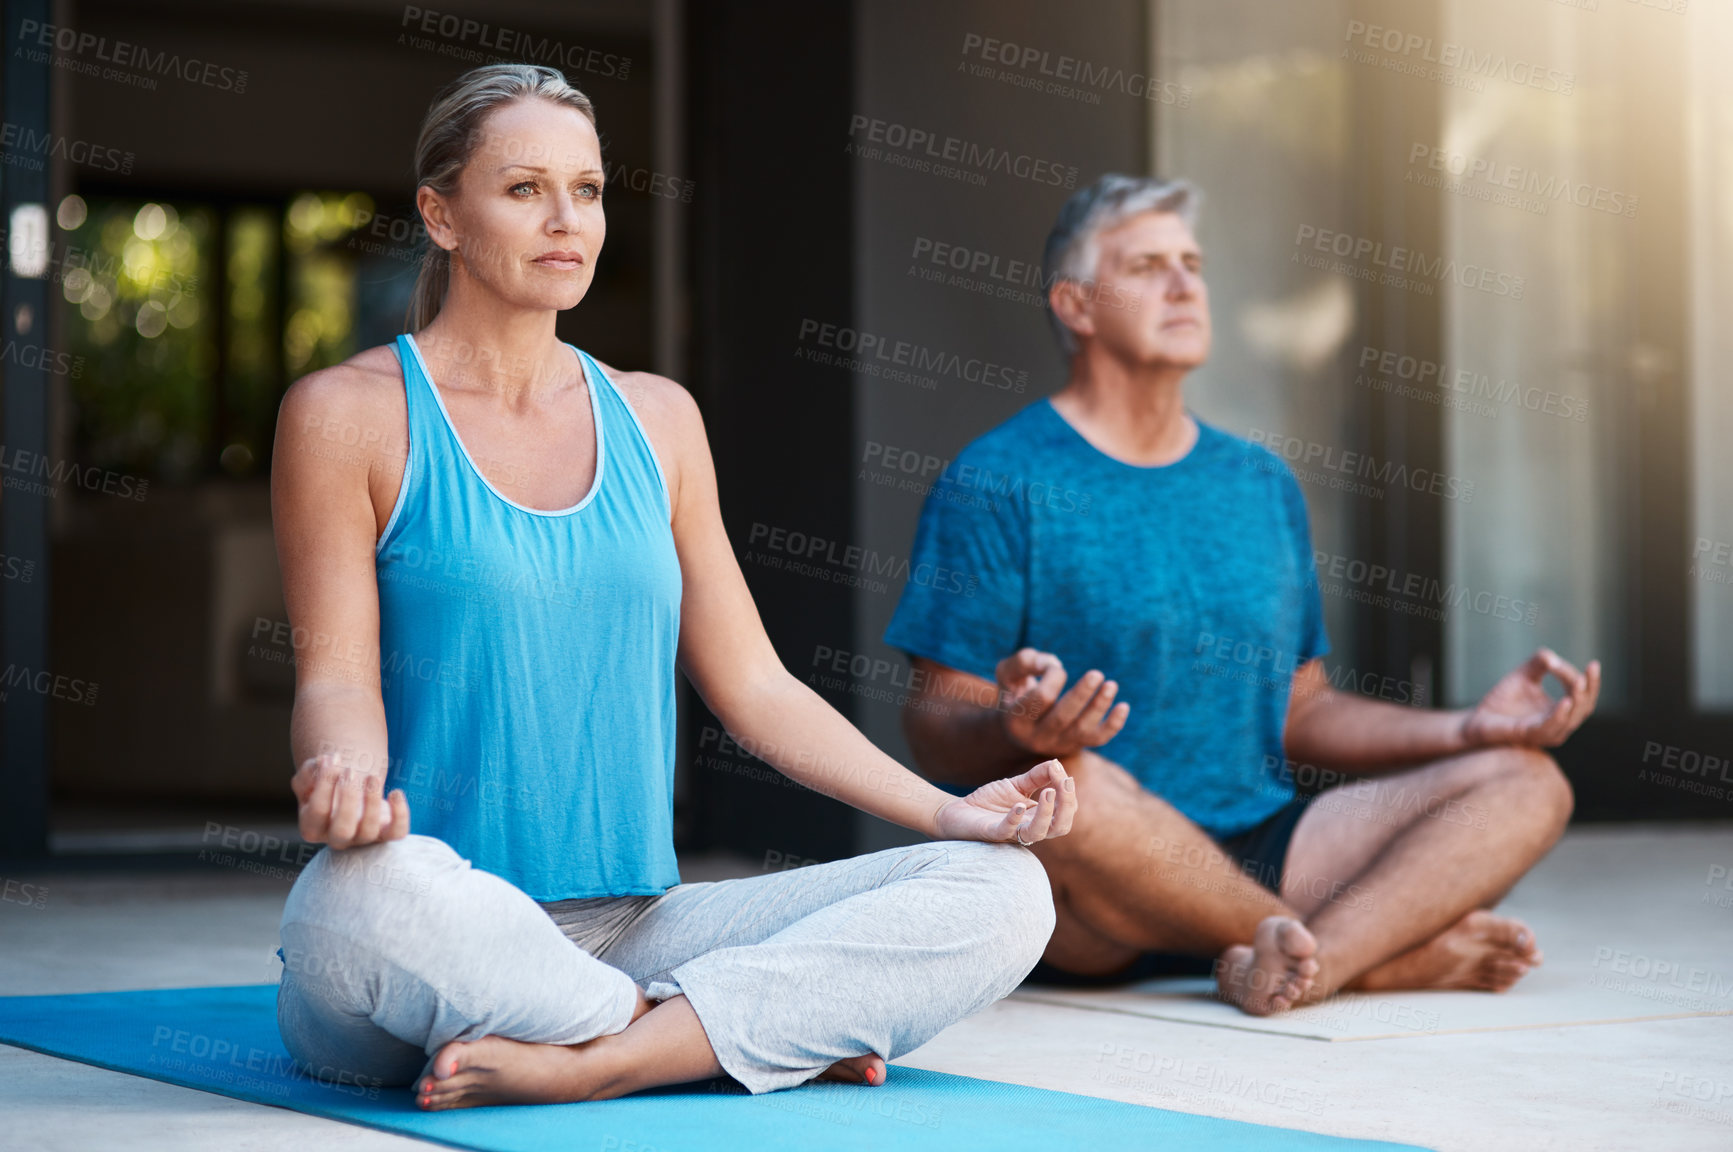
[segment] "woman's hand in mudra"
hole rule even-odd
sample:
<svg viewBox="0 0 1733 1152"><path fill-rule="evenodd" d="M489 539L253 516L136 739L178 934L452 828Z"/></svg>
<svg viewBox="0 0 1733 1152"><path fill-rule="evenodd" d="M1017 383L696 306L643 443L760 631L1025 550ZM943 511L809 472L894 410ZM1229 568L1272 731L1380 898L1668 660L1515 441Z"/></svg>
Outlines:
<svg viewBox="0 0 1733 1152"><path fill-rule="evenodd" d="M325 843L336 850L407 837L411 825L406 796L400 787L384 794L384 777L352 762L341 752L328 752L304 759L290 783L297 800L299 829L302 839L310 843Z"/></svg>
<svg viewBox="0 0 1733 1152"><path fill-rule="evenodd" d="M940 838L998 842L1015 840L1026 845L1068 834L1078 804L1072 782L1058 759L1050 759L1015 777L994 781L943 805L935 816Z"/></svg>

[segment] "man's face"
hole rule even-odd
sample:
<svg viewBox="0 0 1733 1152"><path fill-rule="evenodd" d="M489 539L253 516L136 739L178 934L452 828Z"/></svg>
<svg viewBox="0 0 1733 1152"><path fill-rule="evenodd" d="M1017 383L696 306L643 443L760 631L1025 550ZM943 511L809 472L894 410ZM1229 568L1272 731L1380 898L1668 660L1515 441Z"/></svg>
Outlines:
<svg viewBox="0 0 1733 1152"><path fill-rule="evenodd" d="M1154 211L1139 214L1098 235L1097 285L1086 305L1089 326L1084 333L1128 365L1194 368L1205 362L1212 344L1207 289L1201 274L1202 254L1190 228L1175 213Z"/></svg>

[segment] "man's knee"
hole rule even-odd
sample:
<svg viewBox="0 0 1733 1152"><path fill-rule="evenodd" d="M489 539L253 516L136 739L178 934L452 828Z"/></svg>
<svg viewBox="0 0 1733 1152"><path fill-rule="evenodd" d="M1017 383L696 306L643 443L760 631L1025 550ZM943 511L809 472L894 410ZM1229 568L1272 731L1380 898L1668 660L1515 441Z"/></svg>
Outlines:
<svg viewBox="0 0 1733 1152"><path fill-rule="evenodd" d="M1161 799L1143 786L1134 775L1121 765L1092 751L1086 750L1061 761L1074 782L1077 802L1077 819L1086 825L1104 813L1123 811L1128 803L1165 805ZM1071 842L1070 846L1077 846L1083 843L1082 839Z"/></svg>
<svg viewBox="0 0 1733 1152"><path fill-rule="evenodd" d="M1126 768L1088 749L1062 762L1075 781L1077 807L1070 835L1039 843L1036 851L1045 865L1062 871L1074 865L1102 861L1104 854L1120 860L1124 855L1124 837L1094 834L1097 829L1108 825L1125 832L1128 813L1136 823L1128 827L1131 835L1138 836L1137 826L1146 828L1135 851L1140 854L1163 842L1163 830L1191 823L1172 805L1142 785Z"/></svg>
<svg viewBox="0 0 1733 1152"><path fill-rule="evenodd" d="M1520 778L1531 784L1540 798L1537 814L1545 816L1560 833L1568 823L1574 810L1574 793L1567 777L1551 755L1539 749L1513 747L1504 750L1503 771Z"/></svg>

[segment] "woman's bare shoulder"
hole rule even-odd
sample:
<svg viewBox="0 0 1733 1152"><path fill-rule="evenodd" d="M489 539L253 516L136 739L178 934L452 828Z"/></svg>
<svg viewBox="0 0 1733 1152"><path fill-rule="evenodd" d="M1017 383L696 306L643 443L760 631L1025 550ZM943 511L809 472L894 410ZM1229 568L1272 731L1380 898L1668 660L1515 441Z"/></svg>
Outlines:
<svg viewBox="0 0 1733 1152"><path fill-rule="evenodd" d="M362 351L337 364L311 372L295 381L285 393L284 406L337 411L383 405L405 408L401 369L391 345L379 345Z"/></svg>
<svg viewBox="0 0 1733 1152"><path fill-rule="evenodd" d="M666 469L672 465L674 470L698 452L707 452L708 445L703 420L696 400L684 386L669 378L652 372L621 370L598 361L644 426Z"/></svg>
<svg viewBox="0 0 1733 1152"><path fill-rule="evenodd" d="M696 401L686 388L670 378L651 372L619 369L597 360L654 439L667 437L673 440L686 441L695 434L701 438L704 430Z"/></svg>
<svg viewBox="0 0 1733 1152"><path fill-rule="evenodd" d="M405 438L407 408L401 369L390 345L381 345L361 351L339 363L307 374L294 382L284 394L278 424L293 438L335 439L354 447L397 443Z"/></svg>

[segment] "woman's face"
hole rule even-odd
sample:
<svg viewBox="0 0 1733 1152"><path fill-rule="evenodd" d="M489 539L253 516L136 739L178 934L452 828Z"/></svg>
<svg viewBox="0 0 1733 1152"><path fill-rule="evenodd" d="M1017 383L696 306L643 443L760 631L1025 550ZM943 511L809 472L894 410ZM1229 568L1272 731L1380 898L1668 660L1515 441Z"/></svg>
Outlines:
<svg viewBox="0 0 1733 1152"><path fill-rule="evenodd" d="M417 195L432 241L454 252L454 276L466 273L494 294L521 308L561 310L575 306L587 292L606 233L602 199L603 173L598 136L589 120L575 109L537 98L521 99L492 111L483 121L480 137L459 177L456 196L444 197L424 186Z"/></svg>

